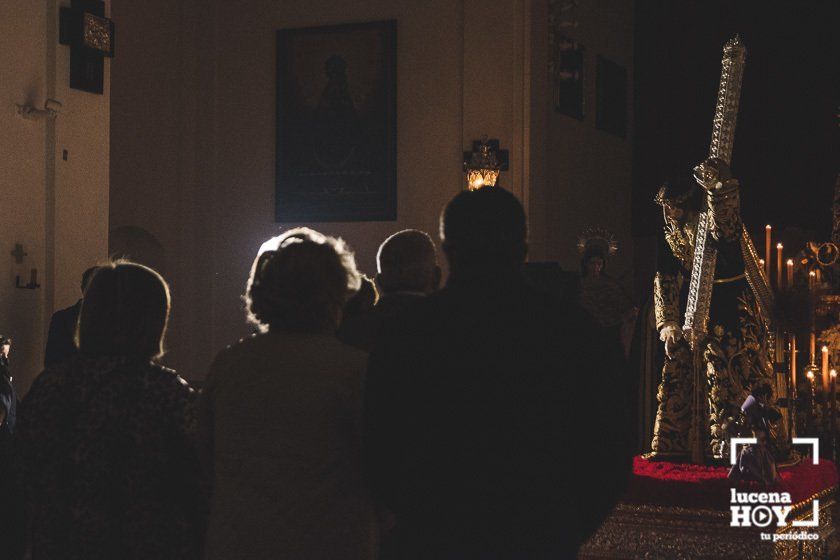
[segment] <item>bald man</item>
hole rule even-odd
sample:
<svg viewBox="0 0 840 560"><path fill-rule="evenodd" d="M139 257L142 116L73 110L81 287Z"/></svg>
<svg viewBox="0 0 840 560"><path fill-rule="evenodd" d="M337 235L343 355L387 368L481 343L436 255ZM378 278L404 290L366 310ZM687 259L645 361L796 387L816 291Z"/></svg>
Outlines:
<svg viewBox="0 0 840 560"><path fill-rule="evenodd" d="M377 272L376 281L379 288L380 297L376 305L371 311L351 317L343 322L338 332L338 337L346 343L368 352L372 350L383 323L420 299L437 290L441 280L441 270L437 262L436 250L434 243L429 235L419 230L409 229L394 233L382 243L377 254Z"/></svg>

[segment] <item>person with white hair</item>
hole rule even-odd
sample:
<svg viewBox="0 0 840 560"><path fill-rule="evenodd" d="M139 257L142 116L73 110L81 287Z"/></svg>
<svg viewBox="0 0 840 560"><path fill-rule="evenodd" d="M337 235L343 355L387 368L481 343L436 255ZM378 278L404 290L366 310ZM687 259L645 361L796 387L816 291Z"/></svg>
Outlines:
<svg viewBox="0 0 840 560"><path fill-rule="evenodd" d="M361 468L362 398L367 355L339 341L335 335L347 297L357 290L361 281L352 254L342 241L303 227L286 232L264 243L253 264L244 297L249 320L260 332L219 352L210 369L199 405L199 445L211 486L211 502L205 550L206 559L254 558L375 559L379 539L374 507Z"/></svg>

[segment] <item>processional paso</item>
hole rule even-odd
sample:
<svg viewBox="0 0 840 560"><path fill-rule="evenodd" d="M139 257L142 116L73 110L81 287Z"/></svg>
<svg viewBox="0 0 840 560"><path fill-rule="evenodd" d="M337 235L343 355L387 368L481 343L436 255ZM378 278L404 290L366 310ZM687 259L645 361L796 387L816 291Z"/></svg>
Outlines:
<svg viewBox="0 0 840 560"><path fill-rule="evenodd" d="M743 416L741 406L751 394L777 391L771 358L773 347L772 327L773 297L753 244L741 220L739 182L731 176L730 166L746 51L737 36L724 46L720 84L714 116L709 158L694 168L694 181L673 181L660 189L654 201L662 206L665 221L664 242L660 248L654 285L654 300L657 328L665 345L665 361L657 397L658 405L650 457L656 459L688 459L696 463L727 459L729 455L729 440L737 431ZM779 447L785 447L786 434L778 434Z"/></svg>

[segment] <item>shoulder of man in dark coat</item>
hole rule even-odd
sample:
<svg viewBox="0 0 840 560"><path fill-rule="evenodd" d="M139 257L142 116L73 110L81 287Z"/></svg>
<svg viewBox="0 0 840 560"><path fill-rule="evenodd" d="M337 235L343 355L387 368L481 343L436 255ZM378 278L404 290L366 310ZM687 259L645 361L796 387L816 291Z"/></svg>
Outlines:
<svg viewBox="0 0 840 560"><path fill-rule="evenodd" d="M420 294L399 294L383 295L375 307L363 313L349 317L343 321L337 332L337 337L343 342L369 353L373 350L377 342L390 327L393 322L400 323L400 319L404 316L404 312L426 298Z"/></svg>

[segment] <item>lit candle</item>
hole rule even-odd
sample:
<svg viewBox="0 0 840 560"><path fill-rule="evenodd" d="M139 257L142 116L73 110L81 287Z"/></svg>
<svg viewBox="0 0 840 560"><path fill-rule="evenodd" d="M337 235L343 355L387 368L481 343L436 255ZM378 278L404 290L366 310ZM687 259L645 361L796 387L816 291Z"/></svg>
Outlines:
<svg viewBox="0 0 840 560"><path fill-rule="evenodd" d="M816 274L814 271L810 271L809 274L808 280L809 292L813 293L813 292L815 288Z"/></svg>
<svg viewBox="0 0 840 560"><path fill-rule="evenodd" d="M808 380L808 391L807 400L808 406L810 410L810 415L813 417L814 410L816 406L815 387L815 376L814 371L810 366L806 368L806 376Z"/></svg>
<svg viewBox="0 0 840 560"><path fill-rule="evenodd" d="M786 284L789 289L793 286L793 267L794 263L792 259L788 259L786 262Z"/></svg>
<svg viewBox="0 0 840 560"><path fill-rule="evenodd" d="M816 340L815 333L812 331L810 335L810 365L815 365L815 352Z"/></svg>
<svg viewBox="0 0 840 560"><path fill-rule="evenodd" d="M770 277L771 255L771 246L772 228L769 224L765 226L765 273L769 281Z"/></svg>
<svg viewBox="0 0 840 560"><path fill-rule="evenodd" d="M796 389L797 376L796 361L797 346L796 343L796 337L792 335L791 340L790 367L791 367L791 383L795 395Z"/></svg>
<svg viewBox="0 0 840 560"><path fill-rule="evenodd" d="M822 346L822 380L823 390L826 395L828 395L829 389L830 380L829 373L829 350L827 346Z"/></svg>
<svg viewBox="0 0 840 560"><path fill-rule="evenodd" d="M783 244L778 242L776 246L777 252L777 273L776 278L777 290L781 290L782 286L783 260L782 256L783 250Z"/></svg>

